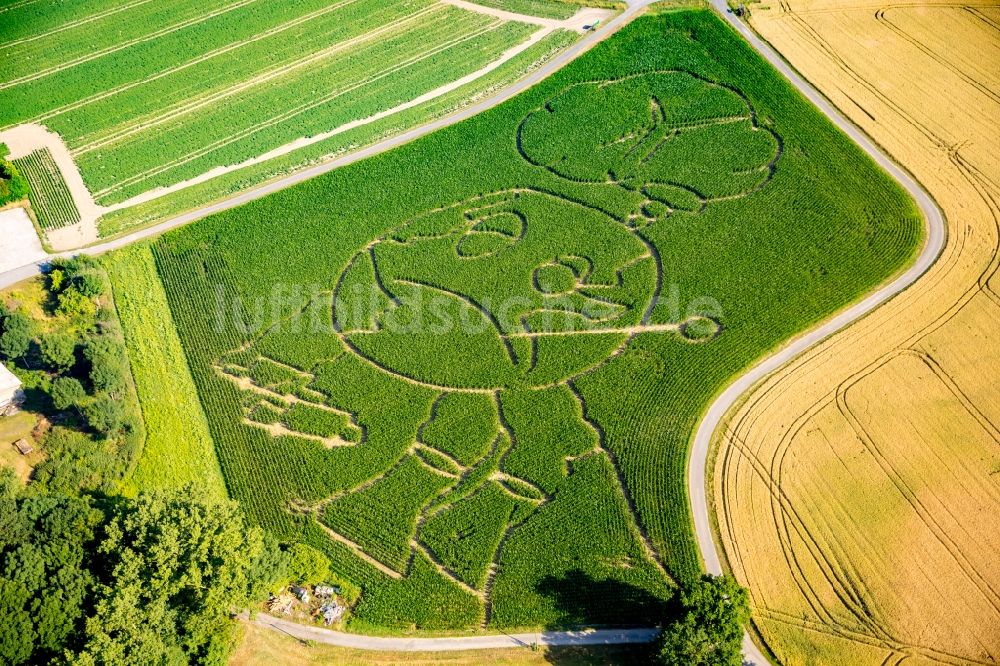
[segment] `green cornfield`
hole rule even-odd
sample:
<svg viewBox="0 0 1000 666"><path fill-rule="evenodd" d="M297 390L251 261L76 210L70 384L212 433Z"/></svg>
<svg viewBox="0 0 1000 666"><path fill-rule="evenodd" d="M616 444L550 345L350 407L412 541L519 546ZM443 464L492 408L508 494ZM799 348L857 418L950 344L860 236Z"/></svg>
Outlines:
<svg viewBox="0 0 1000 666"><path fill-rule="evenodd" d="M350 627L359 630L461 630L646 624L661 611L675 584L701 574L684 479L689 439L703 409L728 380L788 337L837 310L898 270L921 243L922 223L913 205L896 185L710 12L684 11L639 19L547 80L486 113L394 150L168 234L152 246L156 264L229 490L254 520L282 539L306 541L328 553L338 574L362 587Z"/></svg>

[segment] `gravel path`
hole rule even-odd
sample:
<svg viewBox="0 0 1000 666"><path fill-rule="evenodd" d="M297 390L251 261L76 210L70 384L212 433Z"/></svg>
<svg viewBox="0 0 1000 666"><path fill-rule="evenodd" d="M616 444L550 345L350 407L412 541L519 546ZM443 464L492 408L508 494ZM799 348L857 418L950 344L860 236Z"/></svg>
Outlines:
<svg viewBox="0 0 1000 666"><path fill-rule="evenodd" d="M302 640L310 640L320 643L350 648L371 650L427 652L526 647L534 645L549 646L608 645L652 642L658 634L658 629L629 629L569 631L430 638L380 637L351 634L300 624L265 614L259 613L254 620L257 624L286 634Z"/></svg>

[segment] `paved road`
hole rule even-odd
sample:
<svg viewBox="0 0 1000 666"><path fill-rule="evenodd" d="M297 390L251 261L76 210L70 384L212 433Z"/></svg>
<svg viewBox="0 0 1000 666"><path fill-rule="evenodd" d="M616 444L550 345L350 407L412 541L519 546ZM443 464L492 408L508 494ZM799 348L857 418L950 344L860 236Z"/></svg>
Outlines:
<svg viewBox="0 0 1000 666"><path fill-rule="evenodd" d="M344 166L384 152L481 113L521 93L552 74L633 19L647 6L656 0L629 0L626 9L596 30L587 34L572 46L547 62L529 75L488 97L453 114L438 119L349 154L244 191L222 201L202 207L155 225L112 240L77 250L50 255L49 259L83 253L93 255L101 254L165 232L213 214L239 206ZM45 259L0 273L0 289L39 273Z"/></svg>
<svg viewBox="0 0 1000 666"><path fill-rule="evenodd" d="M659 633L658 629L641 628L610 630L590 630L571 632L546 632L454 637L426 638L380 637L351 634L300 624L260 613L255 618L256 623L299 639L343 647L368 650L428 652L525 647L534 645L543 646L565 646L635 644L650 643Z"/></svg>
<svg viewBox="0 0 1000 666"><path fill-rule="evenodd" d="M858 320L911 285L930 268L942 251L946 240L945 222L941 211L922 186L880 150L866 135L843 116L817 91L791 68L778 54L739 19L727 11L725 0L710 0L710 4L724 19L807 98L905 188L918 204L927 223L927 241L917 260L907 271L891 282L817 327L794 339L736 379L718 396L705 413L694 438L688 469L688 485L698 543L707 571L716 574L722 573L722 567L711 527L708 502L706 497L709 480L706 476L708 455L712 438L729 409L755 384L811 347ZM744 650L747 661L763 665L769 663L757 647L745 636Z"/></svg>

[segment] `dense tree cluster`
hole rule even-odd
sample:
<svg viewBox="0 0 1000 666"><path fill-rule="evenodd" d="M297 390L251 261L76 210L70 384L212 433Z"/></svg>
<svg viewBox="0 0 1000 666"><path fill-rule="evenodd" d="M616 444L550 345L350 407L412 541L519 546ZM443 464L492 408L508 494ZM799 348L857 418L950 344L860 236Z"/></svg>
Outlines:
<svg viewBox="0 0 1000 666"><path fill-rule="evenodd" d="M43 414L54 425L44 436L43 447L49 455L36 469L33 480L51 489L70 494L85 489L110 493L131 468L142 441L141 419L130 388L129 369L120 328L110 297L110 288L104 269L92 258L83 256L55 262L43 281L44 293L41 303L21 303L10 299L0 305L0 358L23 380L27 398L26 409Z"/></svg>
<svg viewBox="0 0 1000 666"><path fill-rule="evenodd" d="M286 582L289 557L258 529L249 527L236 503L201 500L195 486L172 492L142 494L136 500L75 498L26 492L19 498L13 474L0 474L0 617L0 663L14 665L43 663L121 666L140 664L225 663L230 627L229 616Z"/></svg>

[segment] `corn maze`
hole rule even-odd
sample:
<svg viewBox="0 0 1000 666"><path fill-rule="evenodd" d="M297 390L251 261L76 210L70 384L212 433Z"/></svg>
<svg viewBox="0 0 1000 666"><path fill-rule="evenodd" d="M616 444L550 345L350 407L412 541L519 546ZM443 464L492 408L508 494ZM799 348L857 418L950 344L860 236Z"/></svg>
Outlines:
<svg viewBox="0 0 1000 666"><path fill-rule="evenodd" d="M647 623L661 611L674 583L700 574L684 486L687 439L699 413L721 383L774 344L896 269L919 239L920 225L902 194L775 75L763 66L707 12L680 12L638 21L551 79L492 111L394 151L168 235L154 246L157 264L219 454L228 489L255 520L283 539L307 541L329 554L338 573L362 586L352 626L431 630Z"/></svg>

